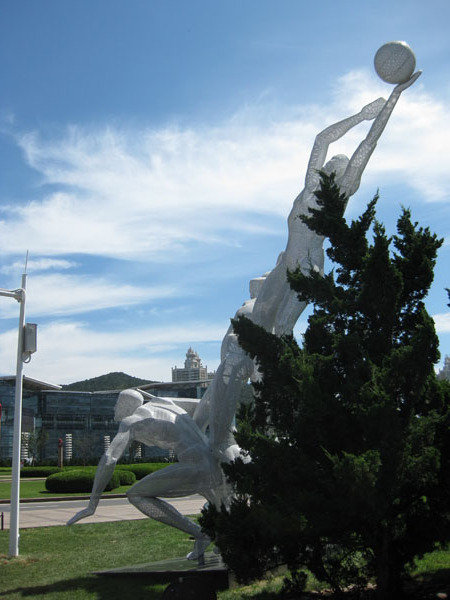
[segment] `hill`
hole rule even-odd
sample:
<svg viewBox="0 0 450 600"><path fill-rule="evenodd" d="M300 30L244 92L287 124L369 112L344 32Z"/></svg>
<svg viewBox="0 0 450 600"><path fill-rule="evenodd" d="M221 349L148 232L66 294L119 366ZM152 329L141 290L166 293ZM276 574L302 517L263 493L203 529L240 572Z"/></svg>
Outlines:
<svg viewBox="0 0 450 600"><path fill-rule="evenodd" d="M81 381L61 386L64 390L75 391L96 391L119 390L155 382L151 380L146 380L131 376L122 372L113 372L108 374Z"/></svg>

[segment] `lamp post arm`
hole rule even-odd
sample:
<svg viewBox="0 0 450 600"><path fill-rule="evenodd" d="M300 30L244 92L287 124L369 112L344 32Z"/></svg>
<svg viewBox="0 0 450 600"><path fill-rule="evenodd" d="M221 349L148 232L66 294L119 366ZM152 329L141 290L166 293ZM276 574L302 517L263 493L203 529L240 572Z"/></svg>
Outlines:
<svg viewBox="0 0 450 600"><path fill-rule="evenodd" d="M25 289L21 288L16 290L7 290L0 288L0 296L9 297L13 298L19 302L24 302L25 300Z"/></svg>

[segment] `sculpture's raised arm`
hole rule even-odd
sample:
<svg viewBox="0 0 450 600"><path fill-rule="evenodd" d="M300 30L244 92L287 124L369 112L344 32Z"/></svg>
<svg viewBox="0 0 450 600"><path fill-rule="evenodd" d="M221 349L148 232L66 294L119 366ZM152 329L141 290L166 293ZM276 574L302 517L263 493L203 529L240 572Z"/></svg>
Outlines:
<svg viewBox="0 0 450 600"><path fill-rule="evenodd" d="M355 193L359 187L362 174L393 111L399 99L402 92L413 84L418 78L423 71L418 71L406 82L396 86L380 111L370 129L368 134L355 151L351 158L344 174L341 178L339 183L341 191L349 197Z"/></svg>
<svg viewBox="0 0 450 600"><path fill-rule="evenodd" d="M305 180L305 186L308 191L312 191L316 190L319 184L320 177L318 171L323 167L330 144L336 141L342 137L351 129L365 120L372 120L378 115L385 105L386 101L382 98L378 99L365 106L360 112L336 123L326 128L316 136L309 160Z"/></svg>

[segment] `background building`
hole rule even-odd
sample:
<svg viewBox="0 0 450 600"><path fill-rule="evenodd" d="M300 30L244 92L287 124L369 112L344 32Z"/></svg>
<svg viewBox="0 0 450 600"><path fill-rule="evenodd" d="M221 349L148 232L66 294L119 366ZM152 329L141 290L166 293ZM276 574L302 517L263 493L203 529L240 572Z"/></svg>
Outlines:
<svg viewBox="0 0 450 600"><path fill-rule="evenodd" d="M22 449L21 459L25 460L33 458L37 461L57 461L59 439L64 443L64 461L72 459L78 463L96 462L117 432L119 424L114 421L114 409L120 390L99 391L93 392L64 390L60 386L24 377L23 382ZM166 396L171 398L191 415L194 411L209 382L204 380L146 384L139 387L155 396ZM0 461L10 461L12 457L14 418L15 388L15 376L0 377ZM130 448L131 458L163 458L168 456L168 452L159 448L137 445Z"/></svg>
<svg viewBox="0 0 450 600"><path fill-rule="evenodd" d="M14 419L15 391L16 376L0 377L0 403L1 407L0 426L0 460L7 460L12 458ZM41 413L42 393L44 389L60 390L60 386L55 385L24 377L23 382L22 433L33 434L42 428Z"/></svg>
<svg viewBox="0 0 450 600"><path fill-rule="evenodd" d="M443 368L439 371L438 376L437 374L438 379L445 380L449 380L450 382L450 356L446 355L448 356L445 356L444 364Z"/></svg>
<svg viewBox="0 0 450 600"><path fill-rule="evenodd" d="M201 381L205 381L212 379L213 373L208 373L207 367L202 365L199 355L190 346L186 354L186 359L184 363L184 368L172 367L172 382Z"/></svg>
<svg viewBox="0 0 450 600"><path fill-rule="evenodd" d="M120 391L94 392L73 392L64 390L59 386L25 377L23 378L22 457L25 460L32 457L36 460L57 460L58 439L62 439L65 445L71 445L71 454L82 462L101 455L104 449L104 436L114 436L119 426L114 420L114 407ZM10 460L12 456L15 394L15 377L0 377L0 403L2 407L2 414L0 420L0 461ZM66 454L65 458L71 458Z"/></svg>

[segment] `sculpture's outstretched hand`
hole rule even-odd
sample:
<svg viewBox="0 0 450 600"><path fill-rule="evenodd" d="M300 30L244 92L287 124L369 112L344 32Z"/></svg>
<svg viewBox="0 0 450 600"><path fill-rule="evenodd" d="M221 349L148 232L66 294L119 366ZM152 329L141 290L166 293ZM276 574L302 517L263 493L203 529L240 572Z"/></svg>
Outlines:
<svg viewBox="0 0 450 600"><path fill-rule="evenodd" d="M406 89L410 87L420 76L422 74L422 70L420 70L415 73L414 73L410 79L403 83L397 85L394 89L395 92L402 92Z"/></svg>
<svg viewBox="0 0 450 600"><path fill-rule="evenodd" d="M71 525L79 521L80 520L90 516L94 514L95 510L91 508L87 508L80 511L70 519L67 523L67 525Z"/></svg>
<svg viewBox="0 0 450 600"><path fill-rule="evenodd" d="M383 108L386 102L385 98L378 98L362 108L361 113L362 117L366 120L371 120L377 117Z"/></svg>

